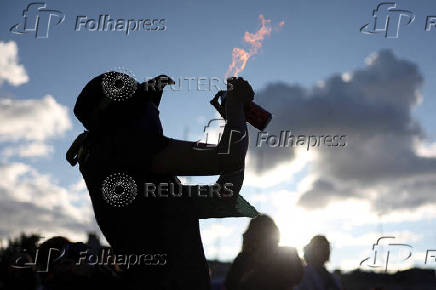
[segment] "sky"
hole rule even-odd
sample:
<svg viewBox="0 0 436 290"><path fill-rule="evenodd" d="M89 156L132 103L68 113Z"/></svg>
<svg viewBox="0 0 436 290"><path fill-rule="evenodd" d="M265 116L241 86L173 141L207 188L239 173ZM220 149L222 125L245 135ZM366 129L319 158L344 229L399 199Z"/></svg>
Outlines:
<svg viewBox="0 0 436 290"><path fill-rule="evenodd" d="M359 269L361 261L372 255L372 245L382 236L396 237L386 242L409 244L414 255L406 261L401 261L404 250L391 249L399 255L390 266L392 270L414 267L434 267L435 261L425 261L426 252L436 248L436 197L433 190L436 184L436 130L434 126L436 103L435 63L436 27L427 25L427 17L436 15L436 3L430 0L414 1L395 1L396 8L378 10L377 22L383 24L390 12L390 30L399 27L398 37L386 37L385 33L361 33L361 27L374 22L373 11L382 2L374 1L151 1L48 1L40 13L41 34L36 38L36 31L23 31L23 11L32 1L2 1L0 24L0 214L0 239L5 241L21 232L39 232L45 237L64 235L74 240L85 240L87 231L98 231L85 185L77 167L72 167L65 161L65 152L83 128L72 112L78 94L91 78L109 70L126 71L140 81L163 73L176 80L176 86L166 88L160 107L160 115L166 136L194 141L204 137L204 126L217 115L209 101L218 89L208 84L208 80L218 80L218 86L224 89L224 75L232 59L233 47L249 49L243 38L245 32L255 33L260 27L259 14L265 15L273 28L257 54L250 58L241 76L249 81L256 93L255 100L274 115L264 137L279 136L280 132L315 137L317 146L298 145L290 146L256 146L259 136L256 129L250 128L250 146L242 195L259 210L273 217L281 230L281 245L297 247L300 252L313 235L325 234L333 246L329 269ZM250 219L246 218L201 220L201 230L206 256L211 259L232 260L241 249L241 237ZM161 31L92 31L84 25L77 26L78 20L97 20L101 14L123 21L149 18L162 20ZM343 137L344 146L327 146L325 136ZM213 183L216 177L183 178L191 183ZM48 14L53 14L47 30L44 24ZM395 18L399 10L403 10L398 27ZM410 14L414 20L407 24Z"/></svg>

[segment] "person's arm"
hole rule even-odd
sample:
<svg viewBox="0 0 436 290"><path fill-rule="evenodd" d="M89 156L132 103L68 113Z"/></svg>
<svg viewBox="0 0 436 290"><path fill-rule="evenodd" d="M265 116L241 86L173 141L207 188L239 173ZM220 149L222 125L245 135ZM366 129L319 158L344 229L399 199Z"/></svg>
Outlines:
<svg viewBox="0 0 436 290"><path fill-rule="evenodd" d="M152 172L160 174L167 174L183 176L193 176L216 175L239 170L244 167L244 161L248 146L248 135L244 110L244 105L253 99L254 93L250 85L246 81L241 78L236 78L228 81L233 90L228 90L226 104L226 117L227 121L219 144L215 147L201 148L202 145L196 146L194 142L183 141L171 139L170 143L152 159Z"/></svg>
<svg viewBox="0 0 436 290"><path fill-rule="evenodd" d="M252 218L258 215L260 213L241 196L239 194L242 187L244 176L244 170L240 170L236 172L222 174L214 184L202 185L182 185L182 193L190 202L192 212L196 218L201 219L215 218L236 217L248 217ZM181 207L183 213L187 207ZM176 182L180 183L180 181L176 177Z"/></svg>

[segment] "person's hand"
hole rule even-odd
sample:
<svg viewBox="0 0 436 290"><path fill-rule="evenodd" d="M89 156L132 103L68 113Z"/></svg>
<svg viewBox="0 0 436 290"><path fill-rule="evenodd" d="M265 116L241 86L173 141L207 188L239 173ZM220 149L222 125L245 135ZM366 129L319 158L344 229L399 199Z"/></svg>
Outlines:
<svg viewBox="0 0 436 290"><path fill-rule="evenodd" d="M246 105L253 100L255 94L250 84L245 80L241 77L233 77L227 79L227 100L231 102L237 102L241 103L245 106Z"/></svg>

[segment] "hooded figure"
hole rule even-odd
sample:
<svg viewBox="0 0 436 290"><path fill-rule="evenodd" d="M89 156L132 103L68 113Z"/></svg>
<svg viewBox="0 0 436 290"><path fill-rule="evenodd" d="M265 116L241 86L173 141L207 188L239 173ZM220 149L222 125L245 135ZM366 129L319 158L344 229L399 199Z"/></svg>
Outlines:
<svg viewBox="0 0 436 290"><path fill-rule="evenodd" d="M255 217L258 212L238 194L243 182L235 189L236 194L227 198L201 198L191 194L192 187L182 185L175 175L180 171L156 170L152 167L153 158L176 141L164 136L158 109L164 85L174 83L169 77L162 75L144 83L140 84L126 74L115 72L108 72L93 79L87 84L79 95L73 112L87 130L76 138L66 155L67 160L73 166L77 163L87 185L97 222L105 237L120 259L117 263L125 272L126 289L209 289L209 276L199 230L199 218L239 216ZM172 189L157 197L154 189L161 184L165 184ZM233 178L241 173L223 174L220 179ZM231 157L219 157L225 161ZM167 163L173 163L170 156ZM242 178L238 177L235 184ZM179 154L172 158L177 159ZM156 167L162 168L165 164Z"/></svg>

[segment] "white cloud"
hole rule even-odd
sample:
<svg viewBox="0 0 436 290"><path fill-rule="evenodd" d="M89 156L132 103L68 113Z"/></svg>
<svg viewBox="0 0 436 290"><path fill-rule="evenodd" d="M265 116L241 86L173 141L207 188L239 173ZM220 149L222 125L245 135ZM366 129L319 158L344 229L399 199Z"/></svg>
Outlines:
<svg viewBox="0 0 436 290"><path fill-rule="evenodd" d="M260 188L267 188L281 183L287 181L292 181L293 177L302 170L308 165L315 160L317 155L316 152L311 151L307 151L304 149L300 149L295 152L292 160L285 162L285 161L267 171L263 171L256 170L256 165L252 165L251 158L256 152L250 151L246 159L246 165L245 167L246 171L244 181L244 185ZM293 155L289 154L289 158Z"/></svg>
<svg viewBox="0 0 436 290"><path fill-rule="evenodd" d="M70 238L82 238L87 231L95 231L97 228L93 216L91 204L87 193L78 191L68 190L60 186L54 182L52 176L48 174L43 174L34 168L24 163L17 162L5 164L0 167L0 176L4 177L0 181L0 236L14 236L22 232L37 232L45 235L56 234L62 234L66 235Z"/></svg>
<svg viewBox="0 0 436 290"><path fill-rule="evenodd" d="M0 141L32 140L41 141L50 137L62 135L67 130L71 128L72 124L68 114L67 107L60 104L50 95L47 95L41 99L27 99L23 100L11 99L0 99Z"/></svg>
<svg viewBox="0 0 436 290"><path fill-rule="evenodd" d="M418 156L423 157L427 157L432 158L436 157L436 142L432 143L427 142L422 142L422 140L416 140L415 143L415 149Z"/></svg>
<svg viewBox="0 0 436 290"><path fill-rule="evenodd" d="M29 78L23 65L18 64L18 47L14 41L6 42L0 42L0 87L5 80L14 86L18 86L27 82L28 82Z"/></svg>
<svg viewBox="0 0 436 290"><path fill-rule="evenodd" d="M21 157L38 157L47 156L54 151L54 150L53 146L45 144L41 142L31 142L29 143L28 143L16 146L9 146L4 149L1 155L6 158L16 155L20 156Z"/></svg>
<svg viewBox="0 0 436 290"><path fill-rule="evenodd" d="M354 235L341 231L333 231L329 233L329 239L334 241L333 246L337 248L350 247L365 247L370 250L372 246L380 237L385 236L383 237L391 236L396 238L391 240L392 243L397 243L412 244L417 242L422 239L423 236L411 231L404 230L402 231L392 231L380 233L381 232L366 232L363 234L358 235Z"/></svg>
<svg viewBox="0 0 436 290"><path fill-rule="evenodd" d="M32 157L46 156L53 152L53 146L46 143L49 138L62 136L72 125L66 106L61 105L50 94L38 99L14 99L4 98L0 99L0 140L2 146L0 168L0 223L0 238L14 237L22 232L28 233L33 232L49 237L53 235L63 235L74 240L84 240L87 231L97 231L98 227L95 222L89 197L82 182L71 185L68 189L61 186L56 182L51 174L46 174L25 162L10 162L8 158L14 156L27 158ZM24 67L18 64L17 49L15 42L0 42L0 86L4 81L16 86L29 81Z"/></svg>
<svg viewBox="0 0 436 290"><path fill-rule="evenodd" d="M370 247L381 233L371 230L366 230L376 228L381 224L388 225L394 227L405 222L409 222L435 218L436 214L435 207L424 207L414 210L398 212L399 211L386 212L382 217L372 210L370 201L363 201L359 199L351 199L333 202L324 207L315 209L306 209L298 206L299 197L304 193L307 182L311 180L311 177L306 177L297 187L297 191L280 190L261 195L263 205L269 203L269 209L266 213L271 215L277 223L281 233L281 245L286 246L294 246L301 250L310 241L311 237L318 234L325 234L335 247L354 247L358 246ZM419 241L423 235L412 230L409 231L397 230L395 231L385 231L383 234L393 235L407 242L411 243ZM360 231L361 229L365 229L365 233L357 235L352 233ZM254 199L257 198L255 194Z"/></svg>
<svg viewBox="0 0 436 290"><path fill-rule="evenodd" d="M79 192L82 191L86 191L87 189L86 184L83 178L80 178L77 182L69 187L69 189L75 191Z"/></svg>
<svg viewBox="0 0 436 290"><path fill-rule="evenodd" d="M216 223L214 223L201 230L202 235L202 239L205 244L213 243L216 239L220 238L224 238L229 236L233 233L234 229L232 227Z"/></svg>

